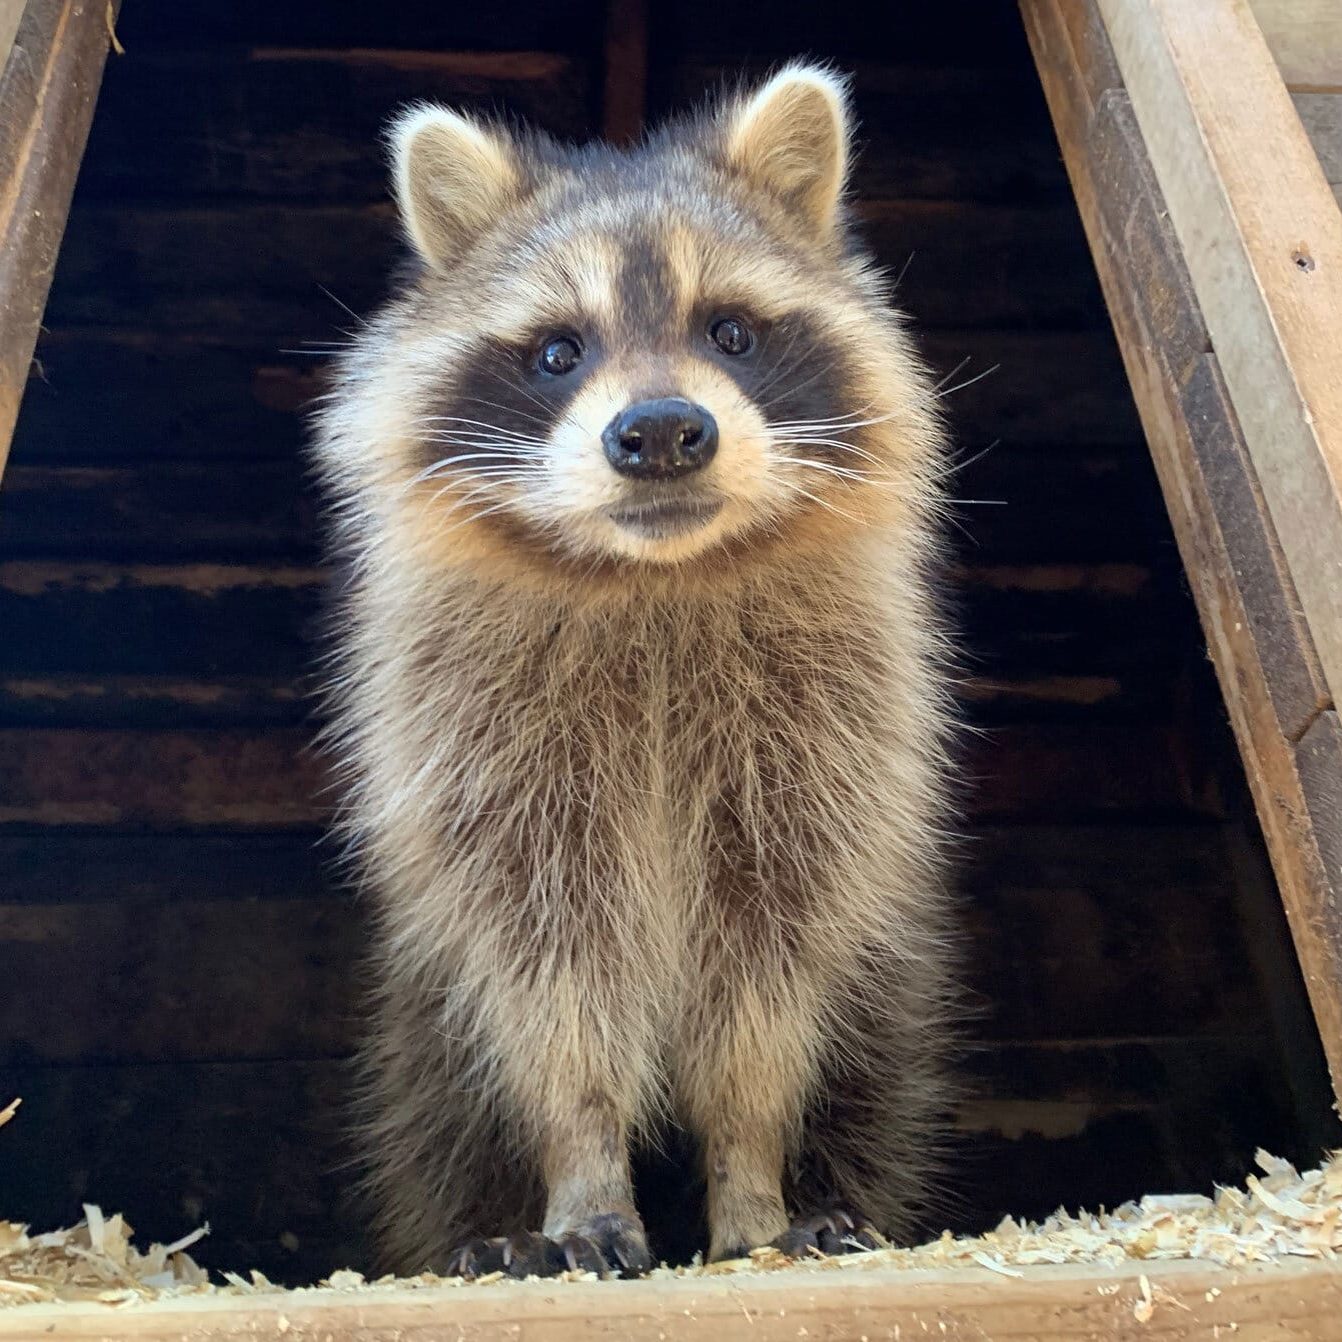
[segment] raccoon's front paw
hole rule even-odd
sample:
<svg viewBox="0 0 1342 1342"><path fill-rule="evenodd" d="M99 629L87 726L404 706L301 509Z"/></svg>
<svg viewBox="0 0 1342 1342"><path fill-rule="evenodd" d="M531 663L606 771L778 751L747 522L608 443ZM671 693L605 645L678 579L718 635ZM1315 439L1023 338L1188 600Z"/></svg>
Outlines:
<svg viewBox="0 0 1342 1342"><path fill-rule="evenodd" d="M829 1256L868 1251L887 1246L887 1242L862 1214L852 1209L837 1206L820 1212L794 1219L788 1229L773 1241L773 1247L793 1258L812 1256L817 1253Z"/></svg>
<svg viewBox="0 0 1342 1342"><path fill-rule="evenodd" d="M498 1271L519 1279L530 1276L547 1277L575 1270L632 1277L644 1275L653 1265L644 1234L637 1223L617 1214L596 1217L579 1231L552 1238L539 1233L525 1232L509 1236L469 1241L451 1254L446 1275L473 1279Z"/></svg>

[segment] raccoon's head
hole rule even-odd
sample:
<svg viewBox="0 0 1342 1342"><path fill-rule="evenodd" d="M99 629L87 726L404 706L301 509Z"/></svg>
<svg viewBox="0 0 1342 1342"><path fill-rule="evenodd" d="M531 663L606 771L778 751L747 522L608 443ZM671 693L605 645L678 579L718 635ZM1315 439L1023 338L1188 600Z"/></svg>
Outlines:
<svg viewBox="0 0 1342 1342"><path fill-rule="evenodd" d="M867 261L853 250L842 209L850 131L845 84L826 69L793 64L755 90L666 129L626 153L601 145L576 150L431 105L410 109L392 127L394 177L404 228L419 263L406 291L372 326L346 373L347 392L363 402L361 452L373 438L380 482L391 485L419 540L441 555L477 550L620 567L685 563L703 555L832 540L835 530L865 526L927 496L937 432L933 396ZM327 425L349 432L340 403Z"/></svg>

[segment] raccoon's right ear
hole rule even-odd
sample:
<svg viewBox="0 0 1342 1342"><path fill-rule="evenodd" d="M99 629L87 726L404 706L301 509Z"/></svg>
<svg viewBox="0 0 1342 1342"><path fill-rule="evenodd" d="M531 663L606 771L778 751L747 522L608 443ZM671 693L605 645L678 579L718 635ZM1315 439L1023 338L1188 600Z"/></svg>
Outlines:
<svg viewBox="0 0 1342 1342"><path fill-rule="evenodd" d="M515 148L506 133L440 106L421 104L405 110L390 127L394 183L402 220L411 241L425 262L440 270L454 263L476 237L495 221L520 190L522 175Z"/></svg>
<svg viewBox="0 0 1342 1342"><path fill-rule="evenodd" d="M757 186L790 205L817 236L824 237L834 229L848 168L850 123L847 81L826 66L795 61L781 69L751 95L732 100L721 114L727 161Z"/></svg>

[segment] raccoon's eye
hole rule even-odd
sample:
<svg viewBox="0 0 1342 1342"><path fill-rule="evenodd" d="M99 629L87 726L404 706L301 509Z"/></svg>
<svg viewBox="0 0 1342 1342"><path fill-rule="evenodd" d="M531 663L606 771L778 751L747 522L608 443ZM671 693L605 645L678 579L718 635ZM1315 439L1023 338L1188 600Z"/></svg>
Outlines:
<svg viewBox="0 0 1342 1342"><path fill-rule="evenodd" d="M572 372L582 358L583 351L579 342L571 336L561 336L549 340L541 349L537 365L543 372L555 376L562 376Z"/></svg>
<svg viewBox="0 0 1342 1342"><path fill-rule="evenodd" d="M737 356L745 354L752 348L754 341L753 335L749 327L743 319L735 317L727 317L716 320L711 326L709 332L710 337L719 350L728 355Z"/></svg>

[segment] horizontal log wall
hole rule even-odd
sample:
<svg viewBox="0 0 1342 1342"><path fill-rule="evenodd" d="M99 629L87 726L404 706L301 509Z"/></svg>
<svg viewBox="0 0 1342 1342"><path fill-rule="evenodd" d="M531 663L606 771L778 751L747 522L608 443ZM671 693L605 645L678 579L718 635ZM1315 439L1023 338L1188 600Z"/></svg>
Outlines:
<svg viewBox="0 0 1342 1342"><path fill-rule="evenodd" d="M0 1084L22 1091L26 1105L0 1136L0 1215L69 1220L86 1197L125 1208L140 1231L169 1238L208 1217L207 1261L300 1278L363 1254L341 1167L345 1062L356 1031L361 912L330 872L321 771L310 753L310 624L323 586L313 500L300 463L304 407L321 385L324 350L381 294L396 242L375 135L390 106L411 96L502 107L576 137L603 123L605 16L592 4L454 10L413 0L380 14L367 5L324 5L319 32L292 7L243 0L186 17L167 0L138 0L119 30L129 54L109 73L0 504ZM688 3L653 13L646 101L654 111L684 105L755 56L821 52L854 69L861 130L857 212L949 385L998 369L949 397L961 453L953 587L970 650L962 698L985 734L968 748L967 913L984 1047L971 1058L972 1094L958 1116L957 1225L1238 1175L1256 1143L1314 1153L1291 1109L1314 1059L1285 1074L1270 1021L1289 1020L1294 982L1254 960L1254 946L1282 944L1273 892L1237 862L1236 779L1163 506L1033 70L1015 17L817 17L799 1L778 6L770 37L726 6Z"/></svg>

